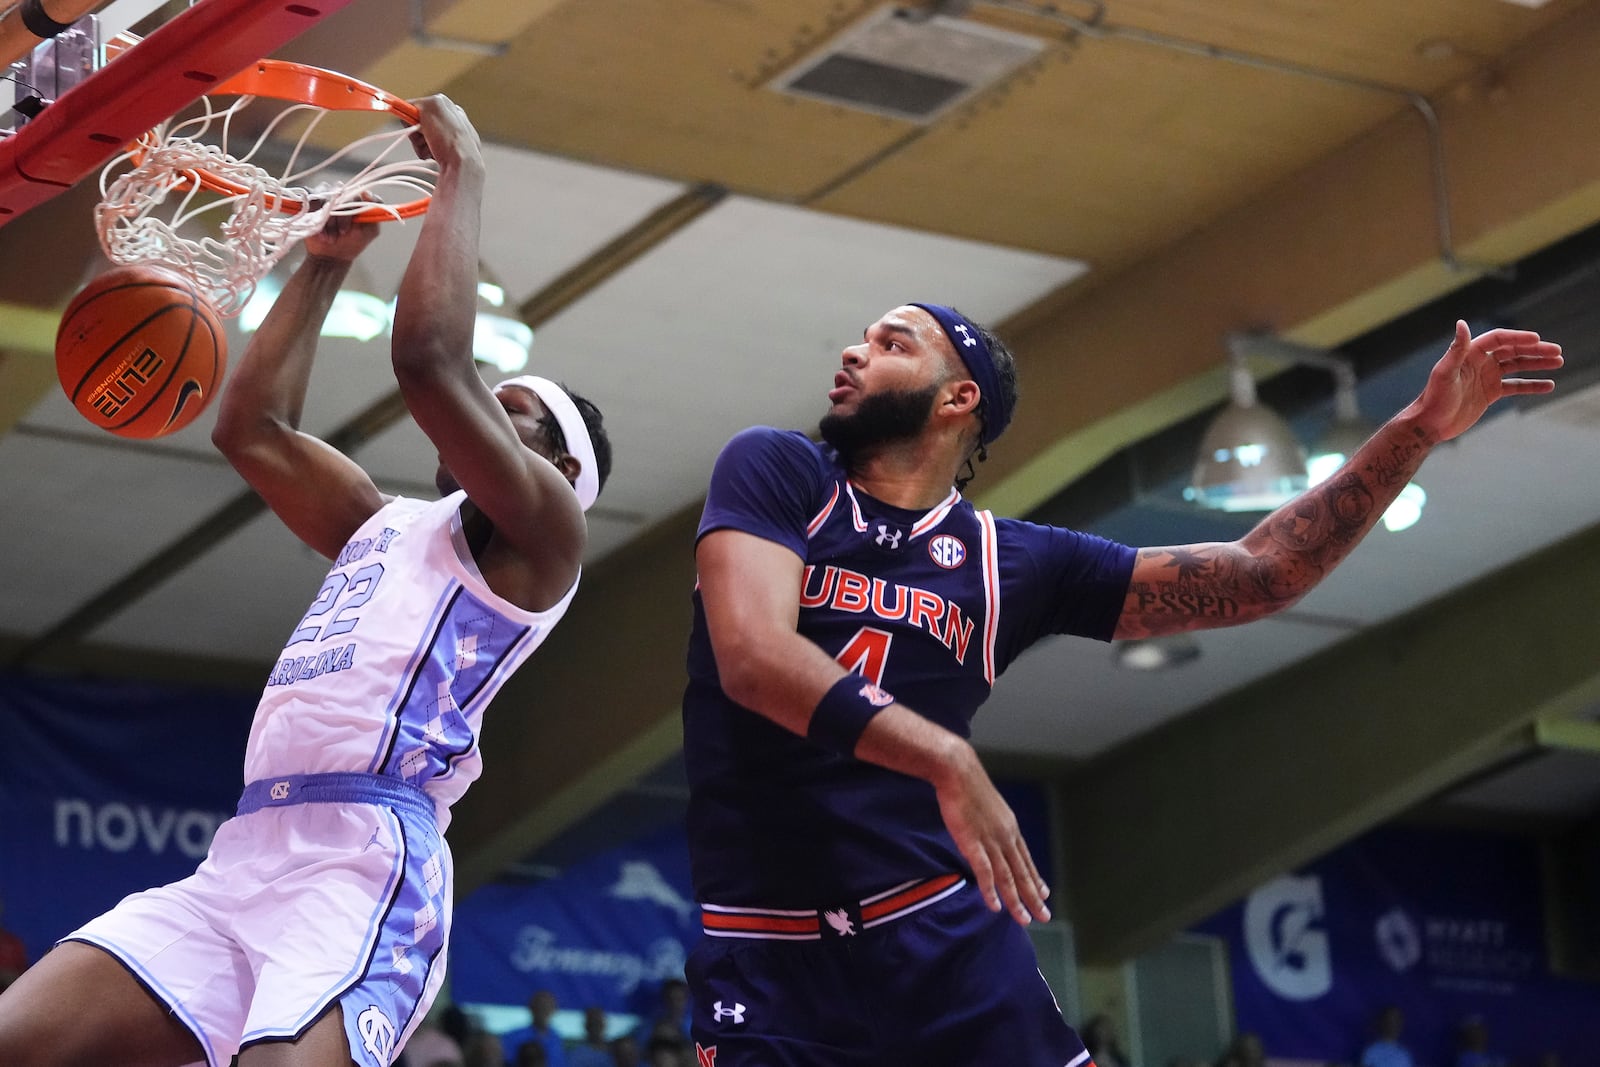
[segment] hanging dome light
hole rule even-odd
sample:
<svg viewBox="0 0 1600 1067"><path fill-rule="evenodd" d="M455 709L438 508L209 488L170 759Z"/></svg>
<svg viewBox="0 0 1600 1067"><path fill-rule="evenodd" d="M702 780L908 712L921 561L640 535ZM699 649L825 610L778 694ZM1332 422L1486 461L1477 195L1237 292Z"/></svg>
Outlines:
<svg viewBox="0 0 1600 1067"><path fill-rule="evenodd" d="M1253 379L1241 356L1232 355L1229 367L1231 401L1210 424L1203 437L1185 498L1206 508L1235 512L1272 510L1308 487L1306 454L1289 425L1280 417L1257 402Z"/></svg>

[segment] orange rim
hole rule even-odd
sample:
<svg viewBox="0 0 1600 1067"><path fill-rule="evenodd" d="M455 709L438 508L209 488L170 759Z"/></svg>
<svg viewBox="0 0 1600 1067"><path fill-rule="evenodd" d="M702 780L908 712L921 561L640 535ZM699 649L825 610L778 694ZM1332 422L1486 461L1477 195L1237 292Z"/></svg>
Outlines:
<svg viewBox="0 0 1600 1067"><path fill-rule="evenodd" d="M421 118L417 108L409 102L353 77L308 65L264 58L210 90L207 95L259 96L307 104L330 111L389 112L411 126ZM367 209L351 217L360 222L379 222L413 218L426 212L432 197L425 197L390 207ZM251 188L200 167L195 172L198 186L225 196L249 195ZM306 201L283 199L272 205L280 213L297 214L307 210Z"/></svg>

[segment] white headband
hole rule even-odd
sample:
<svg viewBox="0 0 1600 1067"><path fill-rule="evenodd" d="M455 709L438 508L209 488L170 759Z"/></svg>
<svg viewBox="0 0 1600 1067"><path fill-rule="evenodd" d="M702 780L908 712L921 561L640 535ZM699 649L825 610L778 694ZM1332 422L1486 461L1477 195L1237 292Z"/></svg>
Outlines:
<svg viewBox="0 0 1600 1067"><path fill-rule="evenodd" d="M521 387L535 394L555 418L565 439L567 452L579 461L581 467L574 487L582 507L586 512L594 503L599 493L599 474L593 444L586 425L575 403L562 387L547 378L530 375L524 375L502 381L496 388L507 386Z"/></svg>

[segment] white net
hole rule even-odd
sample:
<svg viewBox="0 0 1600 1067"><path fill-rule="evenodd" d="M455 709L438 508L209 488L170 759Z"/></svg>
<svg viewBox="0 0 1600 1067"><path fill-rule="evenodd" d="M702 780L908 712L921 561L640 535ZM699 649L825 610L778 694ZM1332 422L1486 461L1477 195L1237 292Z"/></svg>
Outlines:
<svg viewBox="0 0 1600 1067"><path fill-rule="evenodd" d="M300 240L321 230L331 216L382 213L400 219L399 205L431 196L437 169L433 161L414 158L408 145L411 125L370 133L327 156L308 148L319 125L331 112L313 104L289 103L257 133L234 137L239 114L261 97L243 96L221 109L209 98L201 98L199 116L162 123L103 169L96 221L105 255L115 264L155 263L180 272L226 317L236 315L248 302L257 282ZM306 124L282 162L269 169L264 158L282 144L274 136L298 115ZM230 146L230 137L250 144L240 152Z"/></svg>

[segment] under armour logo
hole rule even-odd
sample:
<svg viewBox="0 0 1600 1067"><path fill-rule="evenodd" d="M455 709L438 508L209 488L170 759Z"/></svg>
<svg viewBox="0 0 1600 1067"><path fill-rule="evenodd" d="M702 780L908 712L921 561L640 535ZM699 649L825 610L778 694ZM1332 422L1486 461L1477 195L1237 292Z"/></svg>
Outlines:
<svg viewBox="0 0 1600 1067"><path fill-rule="evenodd" d="M378 1006L371 1005L358 1015L357 1028L366 1050L382 1062L387 1063L392 1059L396 1033L394 1024Z"/></svg>
<svg viewBox="0 0 1600 1067"><path fill-rule="evenodd" d="M705 1047L696 1042L695 1048L697 1067L714 1067L717 1054L717 1046Z"/></svg>
<svg viewBox="0 0 1600 1067"><path fill-rule="evenodd" d="M840 936L854 936L856 932L846 910L841 908L834 910L824 910L821 915L835 933Z"/></svg>
<svg viewBox="0 0 1600 1067"><path fill-rule="evenodd" d="M287 781L277 781L271 786L270 793L271 800L283 800L288 798L290 791L290 783Z"/></svg>
<svg viewBox="0 0 1600 1067"><path fill-rule="evenodd" d="M978 345L978 339L971 334L966 324L957 324L954 329L961 335L963 339L962 343L964 347L973 347Z"/></svg>
<svg viewBox="0 0 1600 1067"><path fill-rule="evenodd" d="M724 1008L722 1000L713 1003L714 1017L715 1021L720 1022L726 1018L731 1018L735 1024L743 1024L746 1006L735 1002L731 1008ZM715 1050L713 1046L712 1053L714 1057Z"/></svg>
<svg viewBox="0 0 1600 1067"><path fill-rule="evenodd" d="M876 544L892 549L897 548L903 532L898 530L891 531L885 524L878 524L878 533L874 540Z"/></svg>

